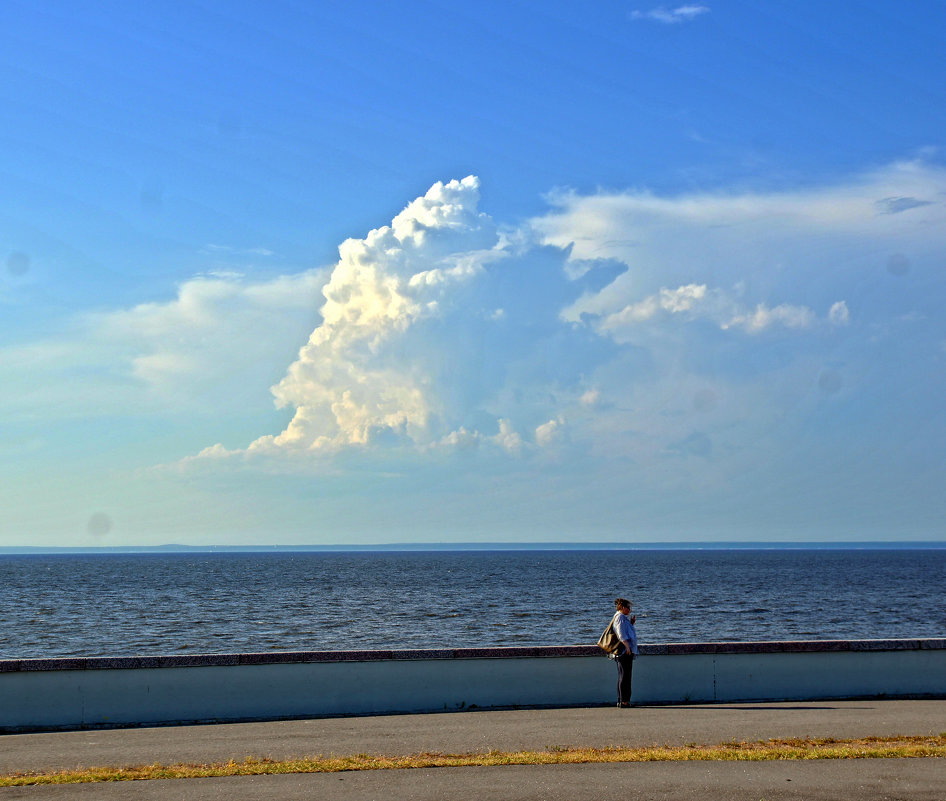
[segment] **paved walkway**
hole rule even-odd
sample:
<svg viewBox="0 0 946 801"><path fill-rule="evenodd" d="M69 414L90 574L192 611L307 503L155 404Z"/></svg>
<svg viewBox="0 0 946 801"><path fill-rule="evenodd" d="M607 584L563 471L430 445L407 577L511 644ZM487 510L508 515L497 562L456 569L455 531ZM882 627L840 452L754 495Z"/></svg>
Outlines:
<svg viewBox="0 0 946 801"><path fill-rule="evenodd" d="M621 710L612 708L494 711L75 732L0 736L0 772L154 763L215 762L252 756L278 759L316 755L370 753L394 755L430 751L450 753L495 750L543 750L550 747L706 743L786 737L850 737L903 734L913 735L946 733L946 700L924 701L874 700L650 707ZM946 760L942 759L756 763L671 763L480 768L355 772L343 774L206 779L0 789L0 797L42 799L240 799L364 799L491 798L514 799L687 798L766 799L904 799L942 801L946 796Z"/></svg>

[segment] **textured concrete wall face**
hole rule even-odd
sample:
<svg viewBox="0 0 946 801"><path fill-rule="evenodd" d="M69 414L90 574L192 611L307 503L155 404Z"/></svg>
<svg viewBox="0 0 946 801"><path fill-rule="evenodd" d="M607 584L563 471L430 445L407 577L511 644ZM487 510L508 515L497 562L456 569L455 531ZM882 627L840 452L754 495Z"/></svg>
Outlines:
<svg viewBox="0 0 946 801"><path fill-rule="evenodd" d="M721 654L716 657L716 701L776 698L823 698L853 696L900 696L946 694L946 651L911 651L847 652L741 655L737 654Z"/></svg>
<svg viewBox="0 0 946 801"><path fill-rule="evenodd" d="M715 700L715 655L697 653L685 655L644 655L636 659L633 670L633 681L632 702L637 703L664 703L711 702ZM616 686L608 698L616 695Z"/></svg>
<svg viewBox="0 0 946 801"><path fill-rule="evenodd" d="M564 648L472 649L468 652L387 652L210 656L206 657L66 660L0 662L0 731L208 721L224 721L452 710L475 708L611 704L616 696L616 666L592 647L577 646ZM638 703L671 703L836 698L866 696L946 696L946 641L940 640L843 643L772 643L647 646L635 662L633 700Z"/></svg>
<svg viewBox="0 0 946 801"><path fill-rule="evenodd" d="M449 710L506 706L561 706L603 703L611 697L614 678L611 661L597 656L524 659L486 659L388 662L308 663L246 666L27 672L0 674L0 729L41 728L217 720L237 720Z"/></svg>

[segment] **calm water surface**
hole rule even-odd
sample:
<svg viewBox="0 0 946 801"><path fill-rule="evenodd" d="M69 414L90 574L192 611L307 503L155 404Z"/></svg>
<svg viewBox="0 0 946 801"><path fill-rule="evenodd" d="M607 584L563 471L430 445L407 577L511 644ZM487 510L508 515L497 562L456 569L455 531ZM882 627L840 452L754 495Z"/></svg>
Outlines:
<svg viewBox="0 0 946 801"><path fill-rule="evenodd" d="M642 642L931 637L946 637L946 550L816 550L542 551L363 553L269 553L0 556L0 658L375 648L410 648L593 643L613 612L612 598L622 594L634 600Z"/></svg>

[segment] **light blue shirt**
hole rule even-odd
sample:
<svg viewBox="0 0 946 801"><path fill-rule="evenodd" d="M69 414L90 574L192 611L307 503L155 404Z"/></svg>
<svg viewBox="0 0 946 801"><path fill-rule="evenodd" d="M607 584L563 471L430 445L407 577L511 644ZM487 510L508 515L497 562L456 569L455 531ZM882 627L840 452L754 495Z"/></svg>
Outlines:
<svg viewBox="0 0 946 801"><path fill-rule="evenodd" d="M615 615L613 625L615 631L620 639L629 643L631 647L631 654L638 655L638 649L636 631L628 616L619 611Z"/></svg>

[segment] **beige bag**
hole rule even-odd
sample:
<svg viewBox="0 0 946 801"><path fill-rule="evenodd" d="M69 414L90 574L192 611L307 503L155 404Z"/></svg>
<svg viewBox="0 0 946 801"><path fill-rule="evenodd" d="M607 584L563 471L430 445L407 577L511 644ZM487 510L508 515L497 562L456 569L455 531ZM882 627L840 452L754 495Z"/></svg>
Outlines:
<svg viewBox="0 0 946 801"><path fill-rule="evenodd" d="M597 643L602 650L609 654L613 654L617 652L622 643L614 629L614 617L611 622L602 634Z"/></svg>

